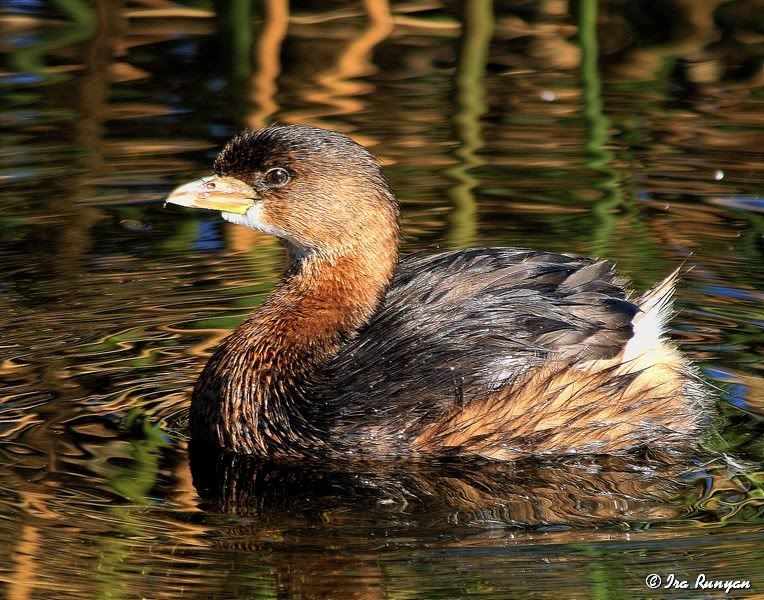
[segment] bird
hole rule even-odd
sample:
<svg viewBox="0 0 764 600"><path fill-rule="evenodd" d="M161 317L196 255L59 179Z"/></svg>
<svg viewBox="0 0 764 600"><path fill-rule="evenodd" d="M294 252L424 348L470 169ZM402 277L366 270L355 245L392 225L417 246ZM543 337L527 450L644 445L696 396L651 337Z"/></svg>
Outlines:
<svg viewBox="0 0 764 600"><path fill-rule="evenodd" d="M377 458L439 460L463 458L504 461L573 455L621 455L652 449L677 453L697 444L712 418L712 396L696 368L666 336L679 269L646 293L634 295L609 261L570 254L520 248L484 247L400 256L399 204L376 158L365 148L340 132L304 125L275 125L242 132L228 142L214 161L213 174L173 189L165 202L185 207L219 211L226 221L277 237L286 247L286 267L271 295L217 347L202 371L193 389L189 418L191 438L196 445L269 459Z"/></svg>

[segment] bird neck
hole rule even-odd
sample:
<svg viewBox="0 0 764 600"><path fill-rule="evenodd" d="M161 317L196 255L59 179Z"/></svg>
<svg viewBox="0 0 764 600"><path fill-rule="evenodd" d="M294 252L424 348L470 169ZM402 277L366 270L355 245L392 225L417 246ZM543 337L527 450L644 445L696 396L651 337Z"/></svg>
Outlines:
<svg viewBox="0 0 764 600"><path fill-rule="evenodd" d="M303 454L307 449L321 447L322 425L316 421L315 390L322 383L326 366L342 347L378 311L394 273L397 260L397 229L386 239L371 240L340 252L327 253L290 251L290 263L278 287L265 303L222 344L208 364L197 385L192 404L192 430L195 437L210 438L214 444L243 453L263 455Z"/></svg>
<svg viewBox="0 0 764 600"><path fill-rule="evenodd" d="M290 263L280 284L273 294L245 326L255 332L261 343L265 341L272 348L282 350L279 358L291 363L296 362L314 363L320 367L335 355L345 341L352 337L377 312L394 273L397 255L397 247L391 251L370 253L354 250L340 254L327 255L309 254L290 257Z"/></svg>

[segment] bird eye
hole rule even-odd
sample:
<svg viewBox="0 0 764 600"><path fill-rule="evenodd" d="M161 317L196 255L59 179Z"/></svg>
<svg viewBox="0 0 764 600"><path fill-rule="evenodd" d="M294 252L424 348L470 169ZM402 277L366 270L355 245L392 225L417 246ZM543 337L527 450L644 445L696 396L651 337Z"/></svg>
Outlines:
<svg viewBox="0 0 764 600"><path fill-rule="evenodd" d="M289 172L282 168L271 168L265 175L265 181L271 186L276 187L280 187L286 184L291 180L291 176Z"/></svg>

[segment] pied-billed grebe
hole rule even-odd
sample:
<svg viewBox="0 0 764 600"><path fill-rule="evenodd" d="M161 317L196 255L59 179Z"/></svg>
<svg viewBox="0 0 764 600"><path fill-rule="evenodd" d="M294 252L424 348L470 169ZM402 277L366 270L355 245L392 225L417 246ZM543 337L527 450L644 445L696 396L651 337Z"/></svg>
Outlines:
<svg viewBox="0 0 764 600"><path fill-rule="evenodd" d="M508 460L526 455L617 454L647 446L665 448L689 445L707 419L707 393L691 366L664 338L676 274L632 302L610 263L577 256L510 248L478 248L398 259L398 205L377 162L368 151L340 133L295 124L248 131L230 141L214 162L215 175L176 188L166 200L173 204L221 211L226 220L279 237L288 247L288 265L276 290L214 353L196 384L191 405L191 432L194 440L241 453L273 457L338 455L397 456L472 456Z"/></svg>

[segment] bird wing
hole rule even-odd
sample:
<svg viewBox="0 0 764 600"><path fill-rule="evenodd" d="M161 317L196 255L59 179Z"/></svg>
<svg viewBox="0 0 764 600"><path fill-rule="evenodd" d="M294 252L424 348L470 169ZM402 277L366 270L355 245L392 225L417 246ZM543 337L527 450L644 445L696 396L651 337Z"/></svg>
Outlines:
<svg viewBox="0 0 764 600"><path fill-rule="evenodd" d="M336 405L346 419L363 416L367 421L377 413L382 421L386 416L406 414L412 419L431 418L453 408L454 403L467 402L504 385L544 362L550 352L575 362L611 358L620 354L633 334L632 321L640 309L628 299L622 282L616 276L611 263L572 255L503 248L482 248L403 258L381 309L333 361L330 370Z"/></svg>

